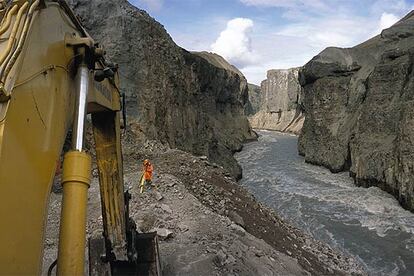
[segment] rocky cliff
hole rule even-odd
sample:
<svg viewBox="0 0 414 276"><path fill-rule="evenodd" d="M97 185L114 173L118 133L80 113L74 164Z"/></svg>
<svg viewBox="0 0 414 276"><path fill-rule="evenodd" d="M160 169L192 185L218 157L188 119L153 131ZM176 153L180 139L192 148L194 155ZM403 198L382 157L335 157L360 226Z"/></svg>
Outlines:
<svg viewBox="0 0 414 276"><path fill-rule="evenodd" d="M276 130L286 132L299 133L303 125L304 117L301 104L303 96L301 87L299 83L298 76L299 68L291 68L293 69L281 70L271 70L267 72L267 79L262 82L261 87L262 94L260 110L252 117L249 119L253 128Z"/></svg>
<svg viewBox="0 0 414 276"><path fill-rule="evenodd" d="M328 48L312 59L300 73L300 79L305 91L305 98L304 102L306 118L299 142L299 152L305 156L306 161L328 167L333 172L349 170L358 185L367 186L378 186L396 196L404 207L414 210L414 76L414 11L399 22L379 35L355 47L347 49L335 48Z"/></svg>
<svg viewBox="0 0 414 276"><path fill-rule="evenodd" d="M260 109L261 101L261 87L254 84L249 83L248 86L248 101L246 105L245 106L245 114L249 116L249 115L253 115L257 113Z"/></svg>
<svg viewBox="0 0 414 276"><path fill-rule="evenodd" d="M199 155L206 155L215 162L224 166L237 176L241 175L240 168L232 156L233 152L241 149L243 141L255 137L244 114L244 106L247 100L247 82L242 74L220 57L205 53L191 53L177 46L163 27L145 12L134 7L125 0L114 1L104 0L69 0L71 5L92 37L105 47L108 59L119 64L121 81L121 90L126 93L130 127L134 132L137 140L158 140L174 148L178 148Z"/></svg>

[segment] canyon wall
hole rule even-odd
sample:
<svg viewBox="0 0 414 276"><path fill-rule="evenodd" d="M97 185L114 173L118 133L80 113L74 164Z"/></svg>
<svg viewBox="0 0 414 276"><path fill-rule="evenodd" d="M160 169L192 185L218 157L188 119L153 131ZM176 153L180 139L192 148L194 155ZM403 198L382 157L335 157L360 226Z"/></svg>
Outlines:
<svg viewBox="0 0 414 276"><path fill-rule="evenodd" d="M304 155L307 162L325 166L334 172L349 170L358 185L367 186L377 186L393 194L406 209L414 210L414 88L414 11L399 22L372 39L355 47L346 49L338 48L328 48L312 59L300 72L300 79L305 95L304 105L306 118L299 142L299 153Z"/></svg>
<svg viewBox="0 0 414 276"><path fill-rule="evenodd" d="M291 68L293 69L279 70L269 70L267 73L267 79L262 82L261 87L261 106L258 112L249 119L253 128L275 130L285 132L289 132L297 134L300 133L304 120L302 105L303 96L302 89L299 83L298 76L299 68Z"/></svg>
<svg viewBox="0 0 414 276"><path fill-rule="evenodd" d="M246 105L245 106L245 114L248 116L256 114L260 109L261 105L261 87L254 84L249 83L248 86L248 101Z"/></svg>
<svg viewBox="0 0 414 276"><path fill-rule="evenodd" d="M244 114L244 107L248 98L247 81L241 73L219 56L206 53L191 53L177 46L163 27L145 12L133 6L125 0L114 1L104 0L69 0L70 4L91 36L105 47L108 59L119 64L121 89L126 95L129 127L134 132L136 141L157 140L172 148L176 148L200 155L206 155L213 161L225 167L237 177L241 177L241 169L231 154L241 149L243 141L256 138Z"/></svg>

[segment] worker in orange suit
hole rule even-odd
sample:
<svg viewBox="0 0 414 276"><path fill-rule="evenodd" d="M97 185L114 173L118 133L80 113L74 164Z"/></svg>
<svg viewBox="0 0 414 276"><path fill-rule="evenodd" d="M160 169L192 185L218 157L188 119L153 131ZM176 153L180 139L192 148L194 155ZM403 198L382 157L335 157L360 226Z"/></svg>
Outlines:
<svg viewBox="0 0 414 276"><path fill-rule="evenodd" d="M142 186L141 184L141 194L143 191L144 186L146 186L149 191L151 188L152 182L153 166L149 160L147 159L145 159L143 163L143 177L144 181Z"/></svg>

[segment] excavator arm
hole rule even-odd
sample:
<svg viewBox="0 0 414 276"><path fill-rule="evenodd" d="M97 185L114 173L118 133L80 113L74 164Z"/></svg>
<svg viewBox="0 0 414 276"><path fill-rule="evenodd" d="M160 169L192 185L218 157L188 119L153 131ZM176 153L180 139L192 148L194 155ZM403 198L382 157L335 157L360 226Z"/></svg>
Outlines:
<svg viewBox="0 0 414 276"><path fill-rule="evenodd" d="M122 165L120 143L119 112L98 112L92 114L92 118L96 147L97 162L99 171L100 185L100 189L102 207L104 228L104 234L102 238L92 237L89 242L89 264L90 274L97 275L108 275L111 273L115 275L160 275L161 271L159 259L157 233L137 233L135 223L129 216L129 201L131 197L128 192L124 192L123 188L117 184L122 182Z"/></svg>
<svg viewBox="0 0 414 276"><path fill-rule="evenodd" d="M119 116L121 110L117 71L117 67L105 61L103 52L82 27L66 3L60 0L9 0L0 2L1 25L0 30L0 220L0 274L13 275L19 274L32 275L41 273L43 244L49 197L56 168L68 131L72 133L72 149L65 154L62 179L63 191L57 273L61 275L84 275L85 258L87 192L91 178L91 158L84 148L84 138L86 114L91 113L96 151L96 161L98 166L103 224L103 237L90 239L89 274L109 274L160 275L156 234L138 234L134 223L129 217L128 206L129 194L124 192Z"/></svg>

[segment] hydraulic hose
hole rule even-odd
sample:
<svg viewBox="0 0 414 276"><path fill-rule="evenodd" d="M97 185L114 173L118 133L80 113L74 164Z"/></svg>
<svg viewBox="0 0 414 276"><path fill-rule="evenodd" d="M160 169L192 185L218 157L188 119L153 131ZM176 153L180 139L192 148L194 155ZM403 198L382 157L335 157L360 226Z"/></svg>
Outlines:
<svg viewBox="0 0 414 276"><path fill-rule="evenodd" d="M28 2L25 2L21 8L19 10L11 33L8 42L8 44L5 50L1 56L0 57L0 65L2 65L6 58L9 54L11 50L13 45L14 45L19 26L24 12L25 12L29 4Z"/></svg>
<svg viewBox="0 0 414 276"><path fill-rule="evenodd" d="M7 12L6 19L0 29L0 35L7 31L10 25L12 16L17 12L18 7L19 6L15 5Z"/></svg>
<svg viewBox="0 0 414 276"><path fill-rule="evenodd" d="M36 0L31 6L30 8L21 34L19 40L17 47L13 54L11 58L7 63L6 67L2 71L0 77L1 80L5 80L9 72L16 61L18 57L21 52L28 33L28 30L32 20L33 14L40 2L40 0Z"/></svg>

